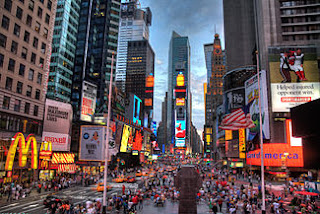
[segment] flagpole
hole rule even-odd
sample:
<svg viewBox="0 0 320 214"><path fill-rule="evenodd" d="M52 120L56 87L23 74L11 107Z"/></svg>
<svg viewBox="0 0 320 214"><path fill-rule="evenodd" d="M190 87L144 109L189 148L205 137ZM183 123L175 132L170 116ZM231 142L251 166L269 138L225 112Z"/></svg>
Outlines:
<svg viewBox="0 0 320 214"><path fill-rule="evenodd" d="M105 147L105 158L104 175L104 179L103 198L103 208L102 213L105 214L106 212L106 200L107 186L107 182L108 164L108 159L109 141L109 132L111 111L111 107L112 89L113 71L114 56L114 52L112 52L111 71L109 85L108 104L107 124L106 142Z"/></svg>
<svg viewBox="0 0 320 214"><path fill-rule="evenodd" d="M264 214L266 213L265 200L265 189L264 170L264 160L263 145L263 141L262 122L262 118L261 107L261 103L260 80L260 72L259 58L258 51L256 51L257 69L258 90L259 111L259 118L260 136L259 134L260 140L261 158L261 182L262 200L262 206L261 211L262 209L262 214Z"/></svg>

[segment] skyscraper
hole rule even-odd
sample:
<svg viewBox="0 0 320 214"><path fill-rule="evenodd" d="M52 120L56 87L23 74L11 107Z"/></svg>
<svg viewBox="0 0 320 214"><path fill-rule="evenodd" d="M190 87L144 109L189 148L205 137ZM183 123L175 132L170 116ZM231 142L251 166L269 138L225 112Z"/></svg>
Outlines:
<svg viewBox="0 0 320 214"><path fill-rule="evenodd" d="M128 41L149 40L149 27L151 24L152 16L151 12L149 8L142 9L138 8L138 0L131 0L128 2L122 3L121 8L121 17L119 29L118 49L117 56L117 60L116 77L115 79L119 88L124 91L125 89L127 58Z"/></svg>
<svg viewBox="0 0 320 214"><path fill-rule="evenodd" d="M155 55L150 44L149 44L148 40L143 40L139 41L128 41L127 55L126 78L125 90L127 94L132 93L138 96L143 102L143 115L147 115L148 119L148 124L142 124L146 127L150 127L153 115L152 114L153 105L154 73L154 63Z"/></svg>
<svg viewBox="0 0 320 214"><path fill-rule="evenodd" d="M225 40L225 44L227 63L227 69L230 70L241 66L252 65L253 63L253 52L255 51L256 43L255 19L254 12L254 0L223 0L224 24Z"/></svg>
<svg viewBox="0 0 320 214"><path fill-rule="evenodd" d="M213 43L209 43L211 44L204 44L204 51L206 64L207 74L207 81L208 85L210 83L210 79L212 71L212 61L213 47Z"/></svg>
<svg viewBox="0 0 320 214"><path fill-rule="evenodd" d="M56 100L66 102L70 102L71 94L72 78L74 65L76 46L78 27L80 7L80 0L61 0L63 1L58 1L57 6L56 17L55 22L53 39L51 60L48 87L47 97Z"/></svg>
<svg viewBox="0 0 320 214"><path fill-rule="evenodd" d="M24 1L2 0L0 3L0 17L1 21L0 32L0 75L1 79L0 96L0 116L1 120L0 131L0 141L9 142L16 132L22 132L26 134L36 134L37 140L41 141L41 133L43 122L44 109L51 52L51 46L56 5L56 1L52 0L36 1L28 1L28 3Z"/></svg>
<svg viewBox="0 0 320 214"><path fill-rule="evenodd" d="M120 0L83 0L81 3L80 12L80 16L77 39L76 49L75 64L73 78L72 93L71 102L73 107L74 119L78 120L91 122L94 114L107 112L107 105L108 89L107 84L110 79L110 75L112 59L112 53L117 51L118 30L120 15ZM116 57L113 63L114 69L116 64Z"/></svg>
<svg viewBox="0 0 320 214"><path fill-rule="evenodd" d="M168 98L167 119L168 135L168 139L172 139L174 137L176 124L174 123L177 121L178 113L180 113L181 118L184 118L185 124L185 134L186 146L190 146L188 142L190 136L191 114L191 108L190 75L190 47L189 40L187 36L181 36L174 31L173 31L171 39L169 48L168 87ZM174 89L181 90L182 94L179 95L183 96L179 99L179 104L175 103L176 99L178 95ZM179 77L181 81L182 76L184 81L179 82ZM183 97L184 101L181 101ZM178 88L175 87L182 87Z"/></svg>

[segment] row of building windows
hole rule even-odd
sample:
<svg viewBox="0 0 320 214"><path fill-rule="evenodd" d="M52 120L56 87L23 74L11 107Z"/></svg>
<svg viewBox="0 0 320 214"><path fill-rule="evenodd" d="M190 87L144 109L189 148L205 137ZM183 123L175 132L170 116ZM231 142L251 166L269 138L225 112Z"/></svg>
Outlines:
<svg viewBox="0 0 320 214"><path fill-rule="evenodd" d="M6 78L5 89L11 91L13 90L13 79L9 77ZM16 89L16 93L21 94L23 93L23 83L19 81L17 81ZM26 88L25 95L28 97L32 97L33 86L27 85ZM34 98L38 100L40 100L40 95L41 93L39 89L36 89L35 92Z"/></svg>
<svg viewBox="0 0 320 214"><path fill-rule="evenodd" d="M8 110L10 109L10 105L13 100L14 102L14 109L12 109L16 112L22 112L26 114L32 114L34 116L38 116L39 114L39 107L38 105L34 105L33 112L30 112L31 106L31 104L27 102L25 102L24 109L22 109L22 101L20 99L16 99L16 97L14 100L7 96L4 96L2 105L2 109Z"/></svg>
<svg viewBox="0 0 320 214"><path fill-rule="evenodd" d="M292 41L307 40L319 40L320 38L320 34L318 33L319 34L305 35L283 35L283 40L286 41Z"/></svg>
<svg viewBox="0 0 320 214"><path fill-rule="evenodd" d="M283 7L297 6L304 5L316 4L320 3L320 0L294 0L290 1L281 1L280 3L282 8Z"/></svg>
<svg viewBox="0 0 320 214"><path fill-rule="evenodd" d="M296 15L301 14L312 13L316 13L320 12L320 7L311 7L309 8L310 7L306 8L292 9L281 10L281 15Z"/></svg>
<svg viewBox="0 0 320 214"><path fill-rule="evenodd" d="M26 120L20 117L7 115L7 114L0 113L0 129L8 131L17 132L19 132L32 133L37 135L41 135L41 123L37 122L39 121L34 121Z"/></svg>

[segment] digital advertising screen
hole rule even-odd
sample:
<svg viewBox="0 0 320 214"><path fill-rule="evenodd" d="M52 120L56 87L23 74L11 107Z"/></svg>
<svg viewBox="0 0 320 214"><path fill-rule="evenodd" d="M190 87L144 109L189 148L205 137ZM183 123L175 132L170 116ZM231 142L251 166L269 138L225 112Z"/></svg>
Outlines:
<svg viewBox="0 0 320 214"><path fill-rule="evenodd" d="M133 115L133 122L134 124L138 124L141 125L140 114L141 109L142 101L140 98L135 95L134 96Z"/></svg>
<svg viewBox="0 0 320 214"><path fill-rule="evenodd" d="M130 136L130 134L131 130L130 132L131 127L127 125L123 125L122 135L120 147L120 152L127 152L128 141Z"/></svg>
<svg viewBox="0 0 320 214"><path fill-rule="evenodd" d="M270 78L271 84L272 106L272 112L290 112L290 108L319 98L320 96L319 72L317 58L317 51L316 47L306 46L283 46L279 47L269 47L269 56Z"/></svg>
<svg viewBox="0 0 320 214"><path fill-rule="evenodd" d="M176 143L176 147L184 147L185 145L186 129L186 122L183 120L176 120L175 127L175 135Z"/></svg>

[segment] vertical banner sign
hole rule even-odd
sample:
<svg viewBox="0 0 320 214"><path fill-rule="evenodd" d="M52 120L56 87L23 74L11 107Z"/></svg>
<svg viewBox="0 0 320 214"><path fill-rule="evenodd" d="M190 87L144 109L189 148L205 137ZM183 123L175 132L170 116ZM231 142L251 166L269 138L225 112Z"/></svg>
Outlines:
<svg viewBox="0 0 320 214"><path fill-rule="evenodd" d="M116 130L117 132L116 123L114 121L110 121L109 134L109 147L108 156L108 160L111 161L111 159L112 155L116 155L118 152L118 147L116 145Z"/></svg>
<svg viewBox="0 0 320 214"><path fill-rule="evenodd" d="M122 137L121 139L120 152L127 152L127 147L130 134L130 129L131 127L127 125L124 125L123 128Z"/></svg>
<svg viewBox="0 0 320 214"><path fill-rule="evenodd" d="M69 151L71 142L71 134L72 112L72 107L70 104L56 101L54 100L46 99L45 110L45 114L43 126L42 141L45 142L52 142L52 151Z"/></svg>
<svg viewBox="0 0 320 214"><path fill-rule="evenodd" d="M225 130L225 139L226 141L231 140L232 140L232 130Z"/></svg>
<svg viewBox="0 0 320 214"><path fill-rule="evenodd" d="M93 84L86 81L83 81L81 101L81 111L80 120L90 122L92 122L92 118L94 114L96 106L97 88L97 86Z"/></svg>
<svg viewBox="0 0 320 214"><path fill-rule="evenodd" d="M245 151L246 151L245 138L245 129L241 128L243 129L239 129L239 158L243 158L243 160L246 156Z"/></svg>
<svg viewBox="0 0 320 214"><path fill-rule="evenodd" d="M106 126L81 126L80 139L80 143L79 160L90 161L104 161L105 148L106 140Z"/></svg>

